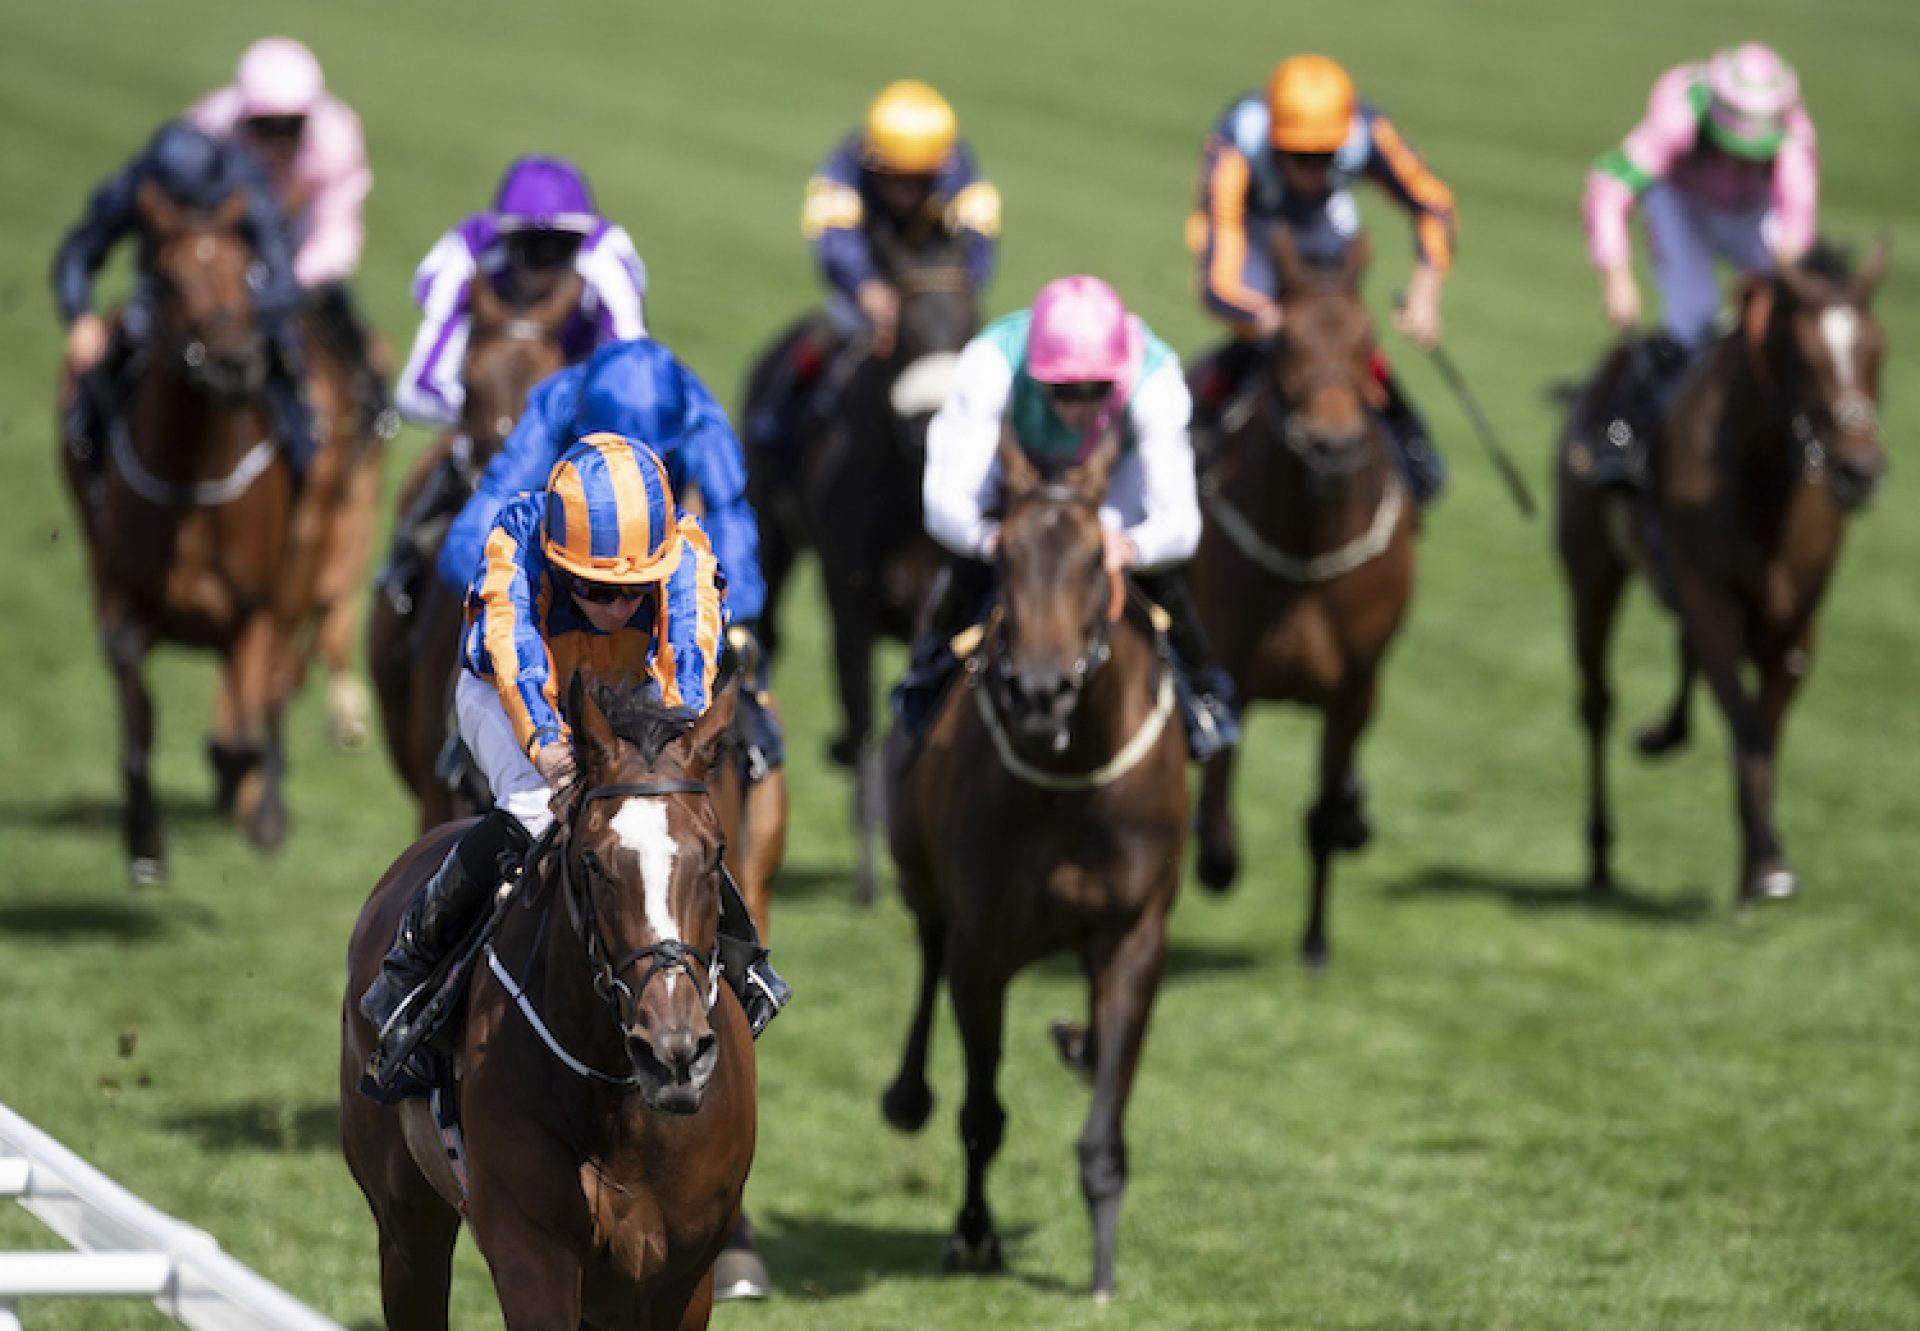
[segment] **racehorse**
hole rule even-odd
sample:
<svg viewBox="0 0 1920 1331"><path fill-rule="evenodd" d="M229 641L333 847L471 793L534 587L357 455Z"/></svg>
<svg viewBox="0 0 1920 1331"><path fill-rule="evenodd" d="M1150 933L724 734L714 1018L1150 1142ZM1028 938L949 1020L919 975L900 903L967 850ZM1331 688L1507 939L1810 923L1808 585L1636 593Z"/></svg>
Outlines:
<svg viewBox="0 0 1920 1331"><path fill-rule="evenodd" d="M922 525L921 484L927 426L949 389L959 351L979 328L979 314L963 237L936 226L910 238L881 230L874 239L878 271L901 292L898 330L890 355L874 356L858 341L833 366L832 411L795 444L798 460L775 472L761 450L750 450L750 498L760 519L762 563L768 589L763 626L770 652L778 648L778 616L784 584L801 549L810 544L818 553L832 621L835 674L844 728L829 746L834 762L857 768L856 821L861 829L860 900L870 903L876 890L871 848L878 834L881 780L877 754L863 752L872 731L872 650L883 636L906 642L943 558ZM757 364L748 387L749 412L766 391L791 334Z"/></svg>
<svg viewBox="0 0 1920 1331"><path fill-rule="evenodd" d="M1120 448L1110 434L1085 462L1049 481L1004 434L999 451L1006 513L998 550L1002 602L916 756L896 727L885 758L900 775L888 819L901 890L918 923L922 977L900 1071L881 1101L885 1117L900 1130L918 1131L933 1108L925 1067L934 1004L945 973L965 1052L966 1097L958 1120L967 1158L966 1196L946 1251L949 1269L998 1270L1002 1253L985 1192L985 1175L1001 1143L1006 1114L996 1094L1006 988L1022 966L1061 949L1078 951L1091 982L1091 1025L1073 1032L1074 1060L1092 1074L1095 1095L1079 1142L1081 1180L1094 1222L1093 1295L1103 1301L1113 1293L1118 1212L1128 1173L1123 1119L1164 957L1166 924L1177 890L1185 840L1186 738L1175 714L1172 668L1156 636L1103 567L1099 507Z"/></svg>
<svg viewBox="0 0 1920 1331"><path fill-rule="evenodd" d="M1622 591L1633 568L1664 567L1681 626L1680 685L1663 721L1640 732L1638 747L1650 757L1672 751L1689 739L1690 693L1696 672L1704 675L1730 727L1742 848L1737 894L1742 903L1792 896L1799 888L1773 821L1773 766L1787 706L1811 667L1815 619L1851 515L1869 500L1884 471L1878 406L1883 339L1869 304L1890 263L1890 247L1883 239L1857 274L1841 253L1821 242L1798 263L1780 263L1773 277L1744 279L1737 325L1717 340L1680 386L1652 452L1651 495L1644 498L1587 483L1609 402L1630 350L1616 347L1572 405L1560 439L1558 546L1571 593L1582 718L1589 742L1589 888L1598 893L1613 889L1604 743L1613 705L1605 659ZM1743 677L1751 664L1757 689Z"/></svg>
<svg viewBox="0 0 1920 1331"><path fill-rule="evenodd" d="M281 718L289 694L288 643L305 609L283 574L293 548L291 483L257 403L270 354L254 320L248 275L253 253L241 230L247 205L238 192L208 214L185 211L150 184L141 188L137 206L153 243L154 328L127 404L108 428L109 458L97 480L68 452L65 472L84 520L100 636L121 702L125 845L133 880L156 883L166 874L166 841L149 774L154 708L143 678L143 661L153 644L168 642L214 651L222 657L224 743L235 764L233 784L221 788L252 844L266 850L280 845L289 825L282 797ZM58 396L66 403L76 386L64 379Z"/></svg>
<svg viewBox="0 0 1920 1331"><path fill-rule="evenodd" d="M461 595L444 586L433 568L439 547L461 501L472 495L487 464L511 432L533 387L565 365L561 333L577 306L583 282L573 274L552 292L522 309L507 304L482 277L470 284L471 322L463 376L465 391L460 429L441 435L410 471L398 499L397 514L407 515L426 486L446 488L425 529L415 535L426 568L405 614L386 596L377 596L369 623L368 654L389 753L399 774L418 802L422 833L471 808L456 808L455 793L435 769L448 733L450 694L462 624Z"/></svg>
<svg viewBox="0 0 1920 1331"><path fill-rule="evenodd" d="M1380 668L1412 597L1414 511L1379 418L1385 397L1371 369L1374 335L1358 289L1370 252L1363 236L1338 269L1316 269L1301 260L1289 231L1279 229L1273 241L1285 326L1251 392L1229 413L1218 461L1201 483L1206 525L1189 573L1205 629L1244 701L1291 701L1322 712L1318 795L1304 819L1312 870L1311 902L1302 942L1303 957L1316 968L1328 960L1327 899L1333 853L1360 850L1370 838L1355 750L1377 706ZM1211 890L1224 891L1238 876L1239 854L1230 800L1235 750L1227 748L1206 764L1197 814L1199 878Z"/></svg>
<svg viewBox="0 0 1920 1331"><path fill-rule="evenodd" d="M735 709L730 689L698 720L618 690L584 686L576 675L565 707L579 743L581 778L569 791L547 856L527 871L476 964L464 1015L454 1018L456 1099L465 1152L453 1166L426 1097L382 1107L357 1090L375 1035L355 1003L377 972L403 910L443 857L462 825L434 829L400 856L372 893L351 940L341 1062L342 1147L378 1223L383 1307L391 1329L445 1328L453 1246L463 1216L490 1267L508 1331L536 1328L697 1328L707 1326L713 1291L712 1267L738 1211L756 1137L754 1049L737 998L715 970L721 832L705 783Z"/></svg>

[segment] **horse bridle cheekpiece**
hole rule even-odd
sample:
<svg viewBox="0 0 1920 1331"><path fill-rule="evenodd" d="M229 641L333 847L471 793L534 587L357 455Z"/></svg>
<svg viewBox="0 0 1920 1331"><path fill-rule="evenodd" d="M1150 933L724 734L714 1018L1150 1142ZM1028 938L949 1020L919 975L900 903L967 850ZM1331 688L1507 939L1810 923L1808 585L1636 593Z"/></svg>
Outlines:
<svg viewBox="0 0 1920 1331"><path fill-rule="evenodd" d="M1123 605L1118 597L1110 597L1108 610L1069 671L1070 682L1076 693L1110 659L1112 628ZM1015 508L1034 502L1061 504L1093 509L1097 514L1099 505L1065 483L1052 481L1015 497L1007 507L1008 515ZM989 640L983 653L992 672L991 683L997 687L1002 705L1013 709L1012 665L1003 636Z"/></svg>

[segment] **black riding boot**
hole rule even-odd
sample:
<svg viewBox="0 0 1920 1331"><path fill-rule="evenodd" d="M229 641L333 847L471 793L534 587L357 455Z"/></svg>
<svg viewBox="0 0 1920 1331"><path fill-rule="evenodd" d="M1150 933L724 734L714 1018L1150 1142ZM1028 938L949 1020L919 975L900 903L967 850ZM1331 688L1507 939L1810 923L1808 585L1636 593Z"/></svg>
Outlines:
<svg viewBox="0 0 1920 1331"><path fill-rule="evenodd" d="M444 459L430 471L414 499L399 520L386 561L376 575L375 584L399 615L408 616L419 597L423 578L429 574L440 543L451 520L472 493L472 486L452 458Z"/></svg>
<svg viewBox="0 0 1920 1331"><path fill-rule="evenodd" d="M406 1049L413 1043L417 998L446 954L467 933L500 883L517 877L532 841L515 816L496 808L469 829L451 849L435 875L409 905L377 979L358 1002L359 1011L377 1028L382 1055ZM384 1066L392 1066L392 1059L375 1059Z"/></svg>
<svg viewBox="0 0 1920 1331"><path fill-rule="evenodd" d="M137 348L125 329L117 326L111 333L99 362L76 381L73 399L61 424L65 446L91 479L104 474L108 452L108 432L125 396L127 374Z"/></svg>
<svg viewBox="0 0 1920 1331"><path fill-rule="evenodd" d="M1183 569L1176 567L1132 575L1139 588L1168 613L1170 624L1167 634L1179 680L1183 706L1187 718L1190 754L1194 761L1203 762L1221 750L1239 743L1238 697L1231 676L1216 662L1189 591Z"/></svg>
<svg viewBox="0 0 1920 1331"><path fill-rule="evenodd" d="M1432 441L1431 434L1421 414L1413 407L1397 375L1388 372L1384 381L1387 403L1383 414L1403 477L1418 507L1424 509L1438 496L1446 484L1448 468Z"/></svg>
<svg viewBox="0 0 1920 1331"><path fill-rule="evenodd" d="M952 637L979 620L994 587L993 567L972 559L951 556L937 579L929 600L926 622L913 643L905 673L890 695L891 707L902 728L916 741L927 732L948 686L961 667L951 645Z"/></svg>
<svg viewBox="0 0 1920 1331"><path fill-rule="evenodd" d="M271 338L266 379L261 391L261 400L272 433L279 443L291 474L293 491L297 496L303 488L319 447L315 432L314 417L304 395L305 361L289 330Z"/></svg>
<svg viewBox="0 0 1920 1331"><path fill-rule="evenodd" d="M716 940L718 958L728 982L741 1003L755 1039L790 1000L793 990L770 965L768 949L760 944L757 926L731 873L722 866L720 899L721 911Z"/></svg>
<svg viewBox="0 0 1920 1331"><path fill-rule="evenodd" d="M350 390L365 432L387 441L396 436L401 422L386 385L372 364L371 341L366 324L359 314L349 287L342 281L314 289L308 294L322 334L349 368Z"/></svg>

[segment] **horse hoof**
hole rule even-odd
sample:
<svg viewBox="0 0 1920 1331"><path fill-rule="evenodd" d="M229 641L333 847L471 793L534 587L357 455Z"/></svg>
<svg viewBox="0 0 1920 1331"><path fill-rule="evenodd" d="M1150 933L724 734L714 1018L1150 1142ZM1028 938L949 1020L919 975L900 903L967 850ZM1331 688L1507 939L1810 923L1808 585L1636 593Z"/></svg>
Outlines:
<svg viewBox="0 0 1920 1331"><path fill-rule="evenodd" d="M1338 821L1333 830L1332 844L1334 848L1349 852L1357 852L1363 849L1370 843L1372 832L1370 823L1357 809Z"/></svg>
<svg viewBox="0 0 1920 1331"><path fill-rule="evenodd" d="M1319 947L1303 946L1302 953L1303 961L1309 974L1313 976L1325 975L1329 961L1329 953L1324 945Z"/></svg>
<svg viewBox="0 0 1920 1331"><path fill-rule="evenodd" d="M1066 1067L1084 1080L1091 1081L1093 1070L1091 1039L1085 1026L1065 1019L1057 1019L1049 1025L1049 1032L1059 1056Z"/></svg>
<svg viewBox="0 0 1920 1331"><path fill-rule="evenodd" d="M1678 751L1688 743L1689 737L1687 728L1662 724L1646 726L1636 733L1636 748L1643 757L1656 758Z"/></svg>
<svg viewBox="0 0 1920 1331"><path fill-rule="evenodd" d="M289 828L289 819L278 790L269 788L263 775L258 771L251 773L240 782L235 803L247 841L257 850L267 852L278 850L285 841Z"/></svg>
<svg viewBox="0 0 1920 1331"><path fill-rule="evenodd" d="M137 855L131 858L128 864L128 874L130 882L137 887L155 886L164 882L168 875L166 862L162 857Z"/></svg>
<svg viewBox="0 0 1920 1331"><path fill-rule="evenodd" d="M1115 1296L1114 1290L1110 1287L1107 1288L1094 1288L1091 1293L1091 1301L1095 1307L1105 1307L1113 1303Z"/></svg>
<svg viewBox="0 0 1920 1331"><path fill-rule="evenodd" d="M1610 874L1604 871L1596 871L1589 879L1586 886L1587 894L1597 897L1611 896L1615 889L1614 884Z"/></svg>
<svg viewBox="0 0 1920 1331"><path fill-rule="evenodd" d="M829 743L828 754L830 761L841 768L852 769L858 766L862 747L859 741L848 735L843 734Z"/></svg>
<svg viewBox="0 0 1920 1331"><path fill-rule="evenodd" d="M934 1105L934 1097L929 1087L923 1082L911 1087L902 1082L893 1083L882 1095L882 1113L889 1124L902 1132L915 1133L925 1127Z"/></svg>
<svg viewBox="0 0 1920 1331"><path fill-rule="evenodd" d="M350 676L332 681L329 686L328 705L331 738L336 747L349 752L360 752L368 747L371 734L371 708L366 689L357 678Z"/></svg>
<svg viewBox="0 0 1920 1331"><path fill-rule="evenodd" d="M1197 859L1197 876L1202 887L1215 894L1225 893L1233 886L1237 878L1239 866L1237 851L1231 847L1222 848L1209 845L1203 840Z"/></svg>
<svg viewBox="0 0 1920 1331"><path fill-rule="evenodd" d="M713 1299L717 1301L766 1299L773 1293L770 1272L756 1251L749 1247L729 1247L724 1249L715 1263Z"/></svg>
<svg viewBox="0 0 1920 1331"><path fill-rule="evenodd" d="M992 1274L1005 1270L1000 1241L995 1233L990 1231L978 1238L970 1240L958 1232L949 1237L945 1253L945 1268L948 1272L974 1274Z"/></svg>
<svg viewBox="0 0 1920 1331"><path fill-rule="evenodd" d="M1793 898L1798 892L1797 875L1790 869L1782 866L1756 874L1750 881L1744 895L1748 901L1785 900Z"/></svg>

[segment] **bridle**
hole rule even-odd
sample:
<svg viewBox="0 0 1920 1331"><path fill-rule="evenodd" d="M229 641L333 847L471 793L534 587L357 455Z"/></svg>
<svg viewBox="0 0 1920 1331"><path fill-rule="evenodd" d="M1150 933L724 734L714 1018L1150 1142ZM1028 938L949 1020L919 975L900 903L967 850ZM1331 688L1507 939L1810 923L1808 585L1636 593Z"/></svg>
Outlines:
<svg viewBox="0 0 1920 1331"><path fill-rule="evenodd" d="M1855 493L1842 470L1831 466L1834 450L1829 441L1833 433L1878 436L1879 408L1870 394L1856 386L1844 389L1831 400L1808 405L1805 387L1811 379L1810 367L1801 356L1790 356L1785 376L1778 375L1768 361L1769 332L1763 329L1757 341L1749 330L1741 329L1750 368L1764 399L1773 404L1786 426L1788 463L1812 483L1825 479L1842 509L1853 509L1866 499L1866 492ZM1778 317L1777 295L1773 317Z"/></svg>
<svg viewBox="0 0 1920 1331"><path fill-rule="evenodd" d="M1124 581L1118 581L1111 587L1107 612L1084 645L1082 651L1069 669L1068 679L1071 690L1078 694L1095 673L1111 659L1111 631L1124 607ZM987 690L994 704L1009 715L1014 714L1013 668L1005 632L989 634L980 654L985 660ZM1097 524L1099 505L1068 485L1057 481L1046 483L1011 498L1003 514L1003 522L1021 507L1035 502L1075 507L1093 511Z"/></svg>
<svg viewBox="0 0 1920 1331"><path fill-rule="evenodd" d="M1276 375L1270 374L1264 399L1269 423L1286 447L1315 479L1330 482L1345 481L1364 466L1369 457L1363 446L1367 432L1364 428L1349 441L1330 441L1313 435L1301 410L1283 390ZM1363 416L1371 413L1365 403L1364 387L1360 375L1347 366L1331 362L1308 370L1299 396L1301 403L1310 400L1316 390L1323 385L1338 384L1350 387L1362 404Z"/></svg>

